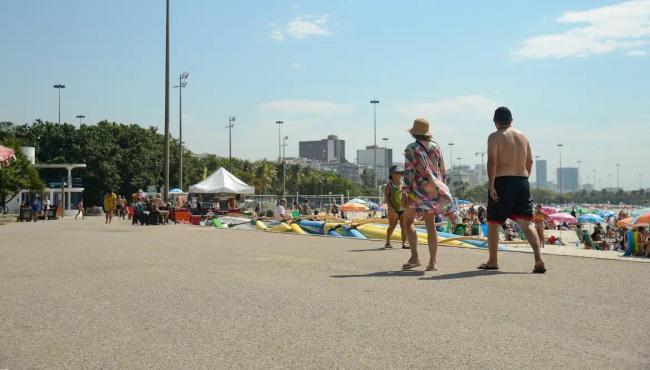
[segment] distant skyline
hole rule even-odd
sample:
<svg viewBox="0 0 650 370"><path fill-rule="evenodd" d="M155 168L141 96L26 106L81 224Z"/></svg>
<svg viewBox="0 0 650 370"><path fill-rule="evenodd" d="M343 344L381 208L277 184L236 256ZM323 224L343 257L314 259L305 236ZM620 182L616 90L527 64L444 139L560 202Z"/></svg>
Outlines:
<svg viewBox="0 0 650 370"><path fill-rule="evenodd" d="M236 116L233 132L233 157L276 159L278 150L276 120L284 120L283 135L289 136L286 155L298 156L298 141L323 139L333 133L346 141L347 159L353 161L357 150L372 144L372 99L377 99L377 144L383 148L382 137L389 137L388 146L395 150L394 160L411 139L405 131L416 117L428 117L435 140L441 144L447 162L450 156L448 143L454 142L453 156L465 164L481 163L475 153L485 150L487 136L494 128L491 120L494 109L503 104L513 109L514 125L529 134L534 154L548 161L549 182L559 166L558 144L562 144L562 167L581 167L583 183L595 168L604 188L620 162L620 183L624 189L639 189L639 173L649 187L650 127L650 0L626 1L583 0L530 2L512 0L447 2L413 1L395 3L369 0L216 2L209 0L171 0L171 72L172 85L183 70L189 72L188 86L183 91L183 134L187 147L197 153L228 154L227 117ZM78 125L77 115L85 115L86 124L106 120L163 128L164 104L164 0L118 1L107 2L27 0L5 3L0 18L0 45L4 46L0 66L4 73L0 99L0 120L26 124L38 119L57 122L57 91L51 85L66 84L61 93L61 120ZM178 135L178 89L171 89L171 135Z"/></svg>

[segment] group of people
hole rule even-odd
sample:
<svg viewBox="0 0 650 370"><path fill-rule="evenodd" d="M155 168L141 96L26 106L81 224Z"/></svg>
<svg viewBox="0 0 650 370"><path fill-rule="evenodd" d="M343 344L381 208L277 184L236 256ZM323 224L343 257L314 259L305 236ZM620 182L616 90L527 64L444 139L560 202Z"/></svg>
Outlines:
<svg viewBox="0 0 650 370"><path fill-rule="evenodd" d="M411 249L411 256L401 268L408 270L421 266L417 246L417 235L414 224L416 218L424 219L428 237L429 261L425 269L434 272L437 268L437 226L440 220L440 215L449 215L451 207L449 191L445 183L447 177L441 146L434 141L427 119L420 118L415 120L409 131L414 141L405 148L405 167L394 166L390 170L390 180L384 194L388 209L390 235L399 222L402 231L403 247ZM513 118L509 109L505 107L498 107L493 118L496 130L488 138L488 159L487 166L489 182L488 204L480 218L476 211L475 219L479 224L482 218L487 221L489 257L487 261L476 268L484 270L499 270L497 250L500 229L507 219L515 220L534 252L534 273L545 273L546 269L540 250L541 246L540 239L532 223L533 217L533 204L528 180L533 164L531 147L524 133L512 127ZM386 246L390 246L390 237L387 237ZM450 217L458 224L458 217Z"/></svg>
<svg viewBox="0 0 650 370"><path fill-rule="evenodd" d="M23 209L29 209L31 216L31 221L36 222L41 215L45 221L48 221L50 209L52 209L52 205L50 201L46 195L41 201L39 195L34 195L29 203L27 199L21 207Z"/></svg>

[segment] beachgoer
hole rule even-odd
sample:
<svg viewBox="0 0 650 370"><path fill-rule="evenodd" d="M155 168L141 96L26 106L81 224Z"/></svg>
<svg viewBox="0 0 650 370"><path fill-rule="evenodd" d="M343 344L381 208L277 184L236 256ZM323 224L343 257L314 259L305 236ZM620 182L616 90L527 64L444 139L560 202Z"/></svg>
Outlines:
<svg viewBox="0 0 650 370"><path fill-rule="evenodd" d="M542 207L539 203L535 208L535 212L533 216L533 219L537 233L540 243L540 247L544 249L544 239L545 221L548 216L542 212Z"/></svg>
<svg viewBox="0 0 650 370"><path fill-rule="evenodd" d="M577 216L576 211L576 207L573 207L571 212L570 213L572 217L576 218Z"/></svg>
<svg viewBox="0 0 650 370"><path fill-rule="evenodd" d="M437 231L435 225L435 217L437 213L441 213L447 205L440 201L451 197L446 186L443 182L445 178L445 169L442 152L438 143L432 141L432 135L429 129L429 122L423 118L418 118L414 122L412 127L409 131L415 141L407 146L405 152L404 191L406 195L406 201L404 217L404 230L407 234L411 255L407 263L402 266L406 270L421 266L417 250L417 234L414 227L414 222L417 214L421 214L425 222L428 238L428 246L430 257L426 271L437 271Z"/></svg>
<svg viewBox="0 0 650 370"><path fill-rule="evenodd" d="M385 185L384 198L384 202L387 204L389 225L387 230L385 248L392 248L390 241L393 233L398 223L400 224L402 245L402 249L409 249L406 243L406 234L404 223L404 215L405 209L403 205L403 194L402 190L403 186L401 179L404 170L403 166L395 165L389 168L389 183Z"/></svg>
<svg viewBox="0 0 650 370"><path fill-rule="evenodd" d="M107 190L104 195L103 202L104 210L106 219L105 220L105 224L111 223L114 211L115 213L117 196L111 190Z"/></svg>
<svg viewBox="0 0 650 370"><path fill-rule="evenodd" d="M30 206L31 208L32 222L37 222L38 217L41 210L41 204L37 196L33 196Z"/></svg>
<svg viewBox="0 0 650 370"><path fill-rule="evenodd" d="M489 258L487 262L480 265L477 269L494 270L499 269L497 257L498 251L499 226L509 218L516 220L524 233L533 250L535 262L533 273L543 273L547 271L541 256L539 239L530 221L533 215L532 200L528 178L531 172L533 160L531 148L528 140L524 133L511 127L512 117L510 110L505 107L499 107L495 112L493 120L497 130L488 137L488 161L487 165L489 181L488 208L488 240Z"/></svg>
<svg viewBox="0 0 650 370"><path fill-rule="evenodd" d="M48 212L49 214L50 204L51 204L49 199L46 195L43 201L43 205L44 219L46 221L48 221Z"/></svg>
<svg viewBox="0 0 650 370"><path fill-rule="evenodd" d="M287 200L283 197L278 203L275 210L274 217L279 220L286 220L291 218L292 217L288 214L286 209L287 205Z"/></svg>
<svg viewBox="0 0 650 370"><path fill-rule="evenodd" d="M311 215L311 208L307 199L305 199L303 205L301 214L304 215Z"/></svg>
<svg viewBox="0 0 650 370"><path fill-rule="evenodd" d="M150 220L150 224L157 225L159 224L160 220L161 212L160 208L163 204L162 198L160 193L157 193L151 203Z"/></svg>
<svg viewBox="0 0 650 370"><path fill-rule="evenodd" d="M85 216L83 199L79 199L81 200L77 203L77 213L74 218L76 220L79 215L81 214L82 218L82 220L85 219Z"/></svg>

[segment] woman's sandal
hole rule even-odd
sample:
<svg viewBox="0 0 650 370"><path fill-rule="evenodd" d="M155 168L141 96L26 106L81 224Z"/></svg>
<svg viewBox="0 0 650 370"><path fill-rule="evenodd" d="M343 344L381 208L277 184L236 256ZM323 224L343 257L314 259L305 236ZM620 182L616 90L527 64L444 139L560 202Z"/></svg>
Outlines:
<svg viewBox="0 0 650 370"><path fill-rule="evenodd" d="M542 274L546 272L547 271L544 264L540 266L535 266L533 272L533 273L537 273Z"/></svg>
<svg viewBox="0 0 650 370"><path fill-rule="evenodd" d="M391 244L390 243L386 243L384 246L384 248L389 249L389 248L393 248Z"/></svg>
<svg viewBox="0 0 650 370"><path fill-rule="evenodd" d="M477 269L482 270L499 270L499 267L497 266L490 266L485 263L483 263L477 267Z"/></svg>
<svg viewBox="0 0 650 370"><path fill-rule="evenodd" d="M408 270L421 266L421 264L419 263L407 263L402 266L402 270Z"/></svg>

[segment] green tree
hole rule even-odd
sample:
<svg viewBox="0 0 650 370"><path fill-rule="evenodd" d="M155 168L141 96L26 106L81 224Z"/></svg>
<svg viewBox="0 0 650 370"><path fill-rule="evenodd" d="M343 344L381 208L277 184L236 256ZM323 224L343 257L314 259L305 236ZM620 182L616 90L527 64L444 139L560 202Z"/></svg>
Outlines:
<svg viewBox="0 0 650 370"><path fill-rule="evenodd" d="M25 189L33 191L41 191L44 187L37 170L25 156L18 150L19 146L16 140L11 142L5 142L5 146L10 147L16 151L15 158L8 166L0 167L0 207L6 211L6 204L15 198L21 190Z"/></svg>

